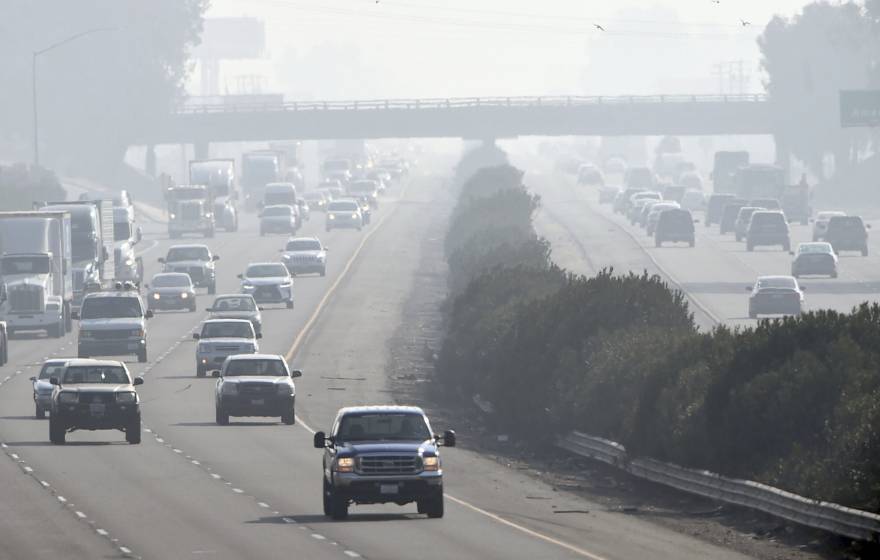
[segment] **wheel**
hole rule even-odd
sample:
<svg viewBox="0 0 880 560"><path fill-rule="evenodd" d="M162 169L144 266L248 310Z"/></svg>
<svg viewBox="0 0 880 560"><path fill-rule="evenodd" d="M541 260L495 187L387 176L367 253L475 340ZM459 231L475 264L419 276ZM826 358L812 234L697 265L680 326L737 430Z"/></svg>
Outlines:
<svg viewBox="0 0 880 560"><path fill-rule="evenodd" d="M207 373L207 368L200 364L198 365L197 366L197 377L205 377Z"/></svg>
<svg viewBox="0 0 880 560"><path fill-rule="evenodd" d="M295 411L292 407L290 410L281 416L281 422L287 425L295 425Z"/></svg>
<svg viewBox="0 0 880 560"><path fill-rule="evenodd" d="M64 323L63 318L60 319L58 324L50 326L47 330L47 335L52 338L59 338L64 336Z"/></svg>
<svg viewBox="0 0 880 560"><path fill-rule="evenodd" d="M213 296L216 292L216 281L212 281L208 286L208 294Z"/></svg>
<svg viewBox="0 0 880 560"><path fill-rule="evenodd" d="M328 517L332 517L332 490L327 481L324 477L322 486L323 510L324 515Z"/></svg>
<svg viewBox="0 0 880 560"><path fill-rule="evenodd" d="M215 411L215 417L217 425L224 425L224 426L229 424L229 416L221 407L217 407Z"/></svg>
<svg viewBox="0 0 880 560"><path fill-rule="evenodd" d="M55 416L51 414L49 421L50 442L53 444L64 444L66 439L66 429L60 420L56 420Z"/></svg>
<svg viewBox="0 0 880 560"><path fill-rule="evenodd" d="M323 277L326 275L326 267L323 267L320 272L320 276Z"/></svg>
<svg viewBox="0 0 880 560"><path fill-rule="evenodd" d="M692 248L695 247L695 239L691 238L688 242L690 247Z"/></svg>
<svg viewBox="0 0 880 560"><path fill-rule="evenodd" d="M420 513L424 513L430 518L442 518L444 515L444 501L442 492L438 492L436 496L417 501L417 508Z"/></svg>
<svg viewBox="0 0 880 560"><path fill-rule="evenodd" d="M147 351L146 347L145 347L137 353L137 358L139 363L143 363L147 362Z"/></svg>
<svg viewBox="0 0 880 560"><path fill-rule="evenodd" d="M330 497L331 517L335 520L343 520L348 517L349 503L346 498L338 497L331 492Z"/></svg>
<svg viewBox="0 0 880 560"><path fill-rule="evenodd" d="M861 252L862 256L868 256L869 252L868 253L868 248L869 247L865 246L861 249Z"/></svg>
<svg viewBox="0 0 880 560"><path fill-rule="evenodd" d="M141 425L140 416L134 420L126 427L125 432L125 437L126 441L130 444L141 444Z"/></svg>
<svg viewBox="0 0 880 560"><path fill-rule="evenodd" d="M292 309L294 308L294 304L293 300L291 300L286 302L286 308L288 309Z"/></svg>
<svg viewBox="0 0 880 560"><path fill-rule="evenodd" d="M747 247L746 247L749 252L753 251L754 247L752 244L747 242Z"/></svg>
<svg viewBox="0 0 880 560"><path fill-rule="evenodd" d="M45 417L45 410L40 407L39 405L35 405L35 417L38 419L44 419Z"/></svg>
<svg viewBox="0 0 880 560"><path fill-rule="evenodd" d="M188 312L196 312L197 310L196 306L194 305L193 305L188 308Z"/></svg>

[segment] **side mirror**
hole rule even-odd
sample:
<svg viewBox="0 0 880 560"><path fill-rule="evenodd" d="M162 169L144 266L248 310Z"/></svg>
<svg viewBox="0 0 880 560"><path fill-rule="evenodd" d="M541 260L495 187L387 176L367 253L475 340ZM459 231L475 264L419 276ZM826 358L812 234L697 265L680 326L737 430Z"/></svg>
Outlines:
<svg viewBox="0 0 880 560"><path fill-rule="evenodd" d="M796 254L792 251L789 251L789 255L793 256Z"/></svg>
<svg viewBox="0 0 880 560"><path fill-rule="evenodd" d="M60 382L58 377L50 377L50 384L56 386L60 386Z"/></svg>
<svg viewBox="0 0 880 560"><path fill-rule="evenodd" d="M255 336L256 339L261 339L262 337L262 333L256 333Z"/></svg>
<svg viewBox="0 0 880 560"><path fill-rule="evenodd" d="M292 370L291 373L291 377L293 378L297 378L302 377L303 374L301 370Z"/></svg>
<svg viewBox="0 0 880 560"><path fill-rule="evenodd" d="M752 286L746 286L745 289L745 291L750 292L754 289L753 288Z"/></svg>
<svg viewBox="0 0 880 560"><path fill-rule="evenodd" d="M161 257L160 257L156 260L160 263L164 263L163 264L166 262L165 258Z"/></svg>
<svg viewBox="0 0 880 560"><path fill-rule="evenodd" d="M145 313L145 317L146 319L150 319L154 317L154 314L152 310L150 309L148 309Z"/></svg>
<svg viewBox="0 0 880 560"><path fill-rule="evenodd" d="M206 310L204 311L209 312L214 312L215 309L213 307L209 307L204 309Z"/></svg>
<svg viewBox="0 0 880 560"><path fill-rule="evenodd" d="M80 318L80 312L78 311L71 311L71 318L77 320L81 319Z"/></svg>
<svg viewBox="0 0 880 560"><path fill-rule="evenodd" d="M443 437L443 445L447 447L456 447L456 433L452 430L445 430Z"/></svg>
<svg viewBox="0 0 880 560"><path fill-rule="evenodd" d="M313 439L313 444L315 448L322 449L326 447L327 443L327 439L325 433L321 431L319 431L314 434Z"/></svg>
<svg viewBox="0 0 880 560"><path fill-rule="evenodd" d="M215 370L213 371L212 372L212 377L217 378L219 378L221 373L220 370Z"/></svg>
<svg viewBox="0 0 880 560"><path fill-rule="evenodd" d="M32 376L28 379L32 382L36 382L37 380L38 379L34 376Z"/></svg>
<svg viewBox="0 0 880 560"><path fill-rule="evenodd" d="M193 333L192 336L193 339L198 340L200 339L200 334L198 333Z"/></svg>
<svg viewBox="0 0 880 560"><path fill-rule="evenodd" d="M235 276L239 279L243 279L243 275L242 274L238 274Z"/></svg>
<svg viewBox="0 0 880 560"><path fill-rule="evenodd" d="M145 283L144 285L145 289L150 289L150 287L149 283Z"/></svg>
<svg viewBox="0 0 880 560"><path fill-rule="evenodd" d="M213 255L212 257L212 261L216 261L220 260L220 256L218 255Z"/></svg>
<svg viewBox="0 0 880 560"><path fill-rule="evenodd" d="M133 384L135 386L142 385L144 382L144 378L142 377L136 377L135 379L134 377Z"/></svg>

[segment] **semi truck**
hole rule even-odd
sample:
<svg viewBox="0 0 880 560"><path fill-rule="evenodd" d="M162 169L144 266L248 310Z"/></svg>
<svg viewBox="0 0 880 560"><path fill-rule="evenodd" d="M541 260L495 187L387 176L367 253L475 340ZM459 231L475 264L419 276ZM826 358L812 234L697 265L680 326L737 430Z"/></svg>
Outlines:
<svg viewBox="0 0 880 560"><path fill-rule="evenodd" d="M112 246L114 237L113 200L96 200L68 201L36 203L41 211L56 211L69 212L71 219L71 258L73 265L73 309L77 311L86 292L98 289L114 278L116 269L114 251L107 248Z"/></svg>
<svg viewBox="0 0 880 560"><path fill-rule="evenodd" d="M144 269L142 259L135 255L134 246L142 240L142 230L135 224L132 206L117 206L113 208L114 234L113 240L115 269L115 281L130 282L139 287L143 281Z"/></svg>
<svg viewBox="0 0 880 560"><path fill-rule="evenodd" d="M747 200L773 199L777 201L790 222L796 221L806 225L812 214L810 189L805 181L794 185L788 184L785 170L780 166L768 164L752 164L738 168L734 176L735 194L740 198Z"/></svg>
<svg viewBox="0 0 880 560"><path fill-rule="evenodd" d="M0 302L0 315L6 323L8 332L35 330L45 330L49 337L60 337L72 329L73 283L71 214L65 211L34 211L30 212L0 212Z"/></svg>
<svg viewBox="0 0 880 560"><path fill-rule="evenodd" d="M748 166L750 162L750 154L746 151L719 151L714 154L714 164L711 176L713 183L713 191L716 193L734 193L736 189L735 178L737 170L741 167Z"/></svg>
<svg viewBox="0 0 880 560"><path fill-rule="evenodd" d="M243 190L246 207L252 210L257 208L263 197L263 191L266 184L285 181L287 177L286 153L279 150L259 150L242 154L242 168L241 185Z"/></svg>
<svg viewBox="0 0 880 560"><path fill-rule="evenodd" d="M214 201L213 191L204 185L180 185L166 188L165 196L168 212L168 232L170 238L175 239L186 233L193 233L200 234L207 238L213 237L215 232Z"/></svg>
<svg viewBox="0 0 880 560"><path fill-rule="evenodd" d="M212 191L214 198L214 205L213 209L216 225L227 231L236 231L238 227L238 214L237 201L239 197L236 187L235 164L234 159L211 159L207 160L193 160L189 162L189 183L195 185L204 185Z"/></svg>

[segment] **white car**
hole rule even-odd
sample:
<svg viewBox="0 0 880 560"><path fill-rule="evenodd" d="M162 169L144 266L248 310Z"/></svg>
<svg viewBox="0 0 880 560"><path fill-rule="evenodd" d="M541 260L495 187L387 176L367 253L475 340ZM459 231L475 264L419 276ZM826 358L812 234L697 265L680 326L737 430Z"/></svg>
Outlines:
<svg viewBox="0 0 880 560"><path fill-rule="evenodd" d="M252 324L249 320L239 319L210 319L203 322L198 333L193 333L193 338L198 341L196 352L196 369L198 377L204 377L208 371L219 370L228 356L242 354L253 354L259 352L259 346L257 340L261 336L256 334Z"/></svg>
<svg viewBox="0 0 880 560"><path fill-rule="evenodd" d="M49 359L44 362L41 368L39 375L30 378L33 388L33 397L35 404L35 418L40 419L45 418L45 413L51 409L54 386L49 382L52 377L60 378L68 359Z"/></svg>
<svg viewBox="0 0 880 560"><path fill-rule="evenodd" d="M829 222L832 217L839 216L846 216L846 213L841 211L822 211L817 214L813 222L812 239L814 241L823 241L827 232Z"/></svg>
<svg viewBox="0 0 880 560"><path fill-rule="evenodd" d="M329 233L332 229L345 228L352 228L360 231L363 226L363 217L360 204L356 200L350 199L344 199L340 200L334 200L327 205L325 228Z"/></svg>
<svg viewBox="0 0 880 560"><path fill-rule="evenodd" d="M318 238L314 237L303 237L299 238L290 238L282 251L282 260L291 274L312 273L317 273L321 276L325 276L326 270L326 264L327 248L323 246Z"/></svg>
<svg viewBox="0 0 880 560"><path fill-rule="evenodd" d="M292 309L294 305L293 290L293 280L285 264L278 262L250 263L244 273L237 276L241 279L241 292L252 296L257 303L285 303L288 309Z"/></svg>
<svg viewBox="0 0 880 560"><path fill-rule="evenodd" d="M291 425L295 423L295 403L296 389L293 379L301 376L302 372L298 370L290 371L284 358L278 355L254 354L229 356L224 362L221 370L215 373L218 378L215 389L216 424L228 425L230 416L279 416L284 424Z"/></svg>
<svg viewBox="0 0 880 560"><path fill-rule="evenodd" d="M263 236L269 233L284 233L288 234L296 232L299 226L299 213L296 207L289 205L274 205L264 207L260 213L260 235Z"/></svg>
<svg viewBox="0 0 880 560"><path fill-rule="evenodd" d="M838 258L831 244L826 242L814 242L810 243L800 243L797 248L796 252L792 253L794 257L791 267L791 274L796 278L806 275L826 275L834 278L838 278Z"/></svg>

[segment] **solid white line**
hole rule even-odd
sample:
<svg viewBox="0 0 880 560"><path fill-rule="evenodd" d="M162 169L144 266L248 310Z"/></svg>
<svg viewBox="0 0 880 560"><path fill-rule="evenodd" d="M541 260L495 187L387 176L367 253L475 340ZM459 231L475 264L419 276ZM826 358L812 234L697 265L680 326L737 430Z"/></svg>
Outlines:
<svg viewBox="0 0 880 560"><path fill-rule="evenodd" d="M311 536L312 537L318 540L327 540L325 539L327 538L322 535L316 533L312 533Z"/></svg>
<svg viewBox="0 0 880 560"><path fill-rule="evenodd" d="M446 494L446 498L475 512L485 516L497 522L510 527L523 533L533 537L558 546L583 557L593 560L607 560L606 558L589 552L585 550L565 542L543 534L503 518L497 515L482 509L465 501Z"/></svg>

